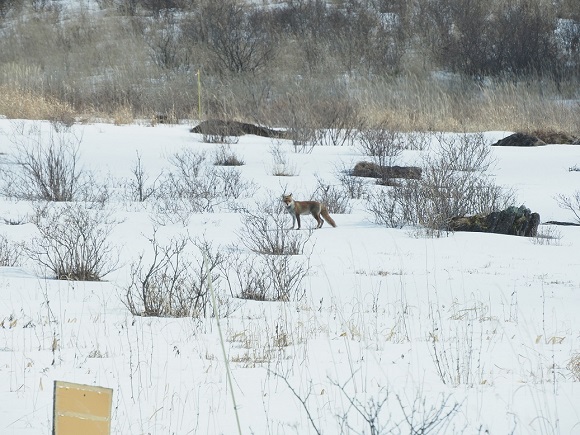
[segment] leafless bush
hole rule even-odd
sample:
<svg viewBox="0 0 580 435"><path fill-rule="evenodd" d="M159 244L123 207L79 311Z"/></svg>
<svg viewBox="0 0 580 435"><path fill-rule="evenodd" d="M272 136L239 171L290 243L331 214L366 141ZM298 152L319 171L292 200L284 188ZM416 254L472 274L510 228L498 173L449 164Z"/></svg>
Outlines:
<svg viewBox="0 0 580 435"><path fill-rule="evenodd" d="M548 226L543 226L539 227L537 234L531 239L532 243L539 245L560 245L562 237L562 233L556 227Z"/></svg>
<svg viewBox="0 0 580 435"><path fill-rule="evenodd" d="M23 252L23 248L21 244L15 243L6 238L6 236L0 234L0 266L5 267L12 267L20 265L21 260Z"/></svg>
<svg viewBox="0 0 580 435"><path fill-rule="evenodd" d="M179 31L178 24L172 14L165 14L162 20L156 20L144 34L145 40L150 50L150 57L154 64L164 70L175 71L188 71L189 69L191 60L185 46L179 41Z"/></svg>
<svg viewBox="0 0 580 435"><path fill-rule="evenodd" d="M115 223L108 212L98 208L90 208L86 205L81 203L69 203L63 204L47 203L41 206L37 207L34 219L38 232L38 236L34 237L31 243L24 245L25 253L35 262L50 271L55 278L88 281L97 281L117 267L118 261L118 252L110 243L108 239Z"/></svg>
<svg viewBox="0 0 580 435"><path fill-rule="evenodd" d="M428 403L426 398L418 393L411 405L406 405L398 394L397 400L404 415L404 419L408 426L410 434L423 435L434 433L445 433L447 428L451 427L451 422L455 415L460 410L460 404L456 402L452 404L449 403L451 396L440 395L435 403Z"/></svg>
<svg viewBox="0 0 580 435"><path fill-rule="evenodd" d="M402 152L404 148L404 137L402 133L392 129L385 125L379 125L362 129L358 134L359 143L358 146L363 154L371 157L376 158L376 163L382 166L392 165L395 160Z"/></svg>
<svg viewBox="0 0 580 435"><path fill-rule="evenodd" d="M370 435L379 435L383 433L391 433L399 424L392 422L391 418L387 418L381 421L381 414L384 405L388 406L389 392L386 388L381 388L376 398L372 397L365 403L360 401L353 392L347 391L347 386L351 379L343 384L332 381L333 385L339 389L350 405L348 409L344 412L344 415L340 416L342 426L347 428L348 432L356 430L350 422L349 414L351 409L362 418L368 426Z"/></svg>
<svg viewBox="0 0 580 435"><path fill-rule="evenodd" d="M321 178L317 177L317 187L312 197L326 205L330 213L345 214L352 212L352 207L350 203L350 197L342 185L340 187L325 183Z"/></svg>
<svg viewBox="0 0 580 435"><path fill-rule="evenodd" d="M358 177L351 175L352 170L351 167L346 167L344 164L340 167L335 168L334 174L340 183L346 196L351 199L360 199L366 196L368 191L368 182L362 177Z"/></svg>
<svg viewBox="0 0 580 435"><path fill-rule="evenodd" d="M283 207L281 201L258 203L256 209L251 210L247 209L242 210L242 218L243 226L239 233L242 244L255 253L271 255L299 255L303 253L305 246L309 241L312 234L312 230L300 231L290 231L286 228L285 219L286 212Z"/></svg>
<svg viewBox="0 0 580 435"><path fill-rule="evenodd" d="M62 201L71 201L76 200L81 187L83 173L78 161L81 139L71 131L58 131L52 127L48 132L43 130L41 125L37 124L32 127L21 136L14 135L12 140L15 146L15 152L11 164L3 174L4 190L6 195L27 200Z"/></svg>
<svg viewBox="0 0 580 435"><path fill-rule="evenodd" d="M393 415L393 409L397 406L391 403L391 392L386 388L380 388L375 397L370 397L365 403L358 398L356 392L347 387L352 378L341 384L331 379L332 385L338 388L349 404L343 415L339 415L342 427L347 429L346 433L357 432L358 427L352 426L350 412L353 411L364 420L371 435L408 433L416 435L423 434L439 433L449 427L453 418L461 407L457 402L450 404L450 396L441 395L435 402L428 401L422 390L418 390L412 403L408 403L404 398L397 394L395 398L402 415L400 420Z"/></svg>
<svg viewBox="0 0 580 435"><path fill-rule="evenodd" d="M223 166L240 166L246 163L234 153L229 146L222 145L214 154L214 165Z"/></svg>
<svg viewBox="0 0 580 435"><path fill-rule="evenodd" d="M417 131L419 132L409 132L405 134L407 142L405 148L409 150L414 150L421 151L428 147L430 140L430 135L425 132Z"/></svg>
<svg viewBox="0 0 580 435"><path fill-rule="evenodd" d="M313 122L309 108L311 103L310 96L299 93L293 93L284 98L283 102L276 108L276 112L281 112L281 114L276 114L281 118L280 122L287 126L287 136L291 139L296 153L311 153L315 144L316 128Z"/></svg>
<svg viewBox="0 0 580 435"><path fill-rule="evenodd" d="M255 258L249 255L242 254L240 250L236 248L232 248L228 264L222 265L222 272L225 278L230 291L231 295L243 299L249 299L262 301L269 300L270 278L264 271L255 264Z"/></svg>
<svg viewBox="0 0 580 435"><path fill-rule="evenodd" d="M436 138L439 145L432 148L432 153L428 154L429 162L441 167L445 167L452 171L471 172L485 172L494 162L491 152L492 149L490 145L485 139L482 133L454 134L437 133Z"/></svg>
<svg viewBox="0 0 580 435"><path fill-rule="evenodd" d="M389 185L387 167L394 165L397 159L401 154L405 146L404 135L400 132L394 130L385 125L379 125L368 128L364 128L358 133L359 147L363 154L371 157L381 170L381 184Z"/></svg>
<svg viewBox="0 0 580 435"><path fill-rule="evenodd" d="M304 297L305 293L302 283L309 270L308 263L308 258L287 254L277 255L258 253L247 255L238 252L236 256L232 255L224 273L231 293L238 298L265 301L299 301Z"/></svg>
<svg viewBox="0 0 580 435"><path fill-rule="evenodd" d="M287 155L282 148L283 144L280 142L274 142L270 148L270 153L272 157L272 175L277 176L293 176L297 175L297 171L295 165L290 162Z"/></svg>
<svg viewBox="0 0 580 435"><path fill-rule="evenodd" d="M577 222L580 223L580 189L571 196L563 195L561 194L556 197L556 200L559 206L564 209L572 212Z"/></svg>
<svg viewBox="0 0 580 435"><path fill-rule="evenodd" d="M143 252L131 266L131 281L125 293L124 303L133 315L168 317L205 317L213 314L209 284L210 278L219 303L218 310L220 317L225 317L235 309L221 289L218 269L225 260L224 256L207 241L184 237L172 239L166 244L161 244L157 239L157 234L155 230L153 235L149 240L152 258L148 259ZM187 248L191 245L199 251L194 260Z"/></svg>
<svg viewBox="0 0 580 435"><path fill-rule="evenodd" d="M221 133L203 133L202 137L202 141L207 143L222 144L228 144L226 145L237 144L239 141L239 137L229 134L225 131Z"/></svg>
<svg viewBox="0 0 580 435"><path fill-rule="evenodd" d="M424 156L422 177L418 180L406 180L389 189L382 189L369 196L368 207L376 222L387 226L398 227L406 225L420 225L433 231L437 234L441 231L445 231L451 218L470 214L485 213L504 209L514 201L513 192L496 185L485 172L491 163L488 145L479 136L465 135L458 141L440 136L440 146L431 150Z"/></svg>
<svg viewBox="0 0 580 435"><path fill-rule="evenodd" d="M360 127L361 123L359 116L359 109L353 101L351 101L347 95L343 95L341 99L333 98L329 98L316 102L310 110L312 114L315 118L314 143L318 145L328 145L335 146L352 145L355 139L357 131Z"/></svg>
<svg viewBox="0 0 580 435"><path fill-rule="evenodd" d="M476 176L468 174L447 173L445 178L436 169L428 168L424 171L422 180L405 180L388 190L382 189L370 195L367 206L377 223L391 227L401 227L407 225L420 225L432 231L437 235L446 230L449 220L453 217L495 211L504 209L514 201L512 192L494 184L489 178L481 175Z"/></svg>
<svg viewBox="0 0 580 435"><path fill-rule="evenodd" d="M155 218L159 224L182 222L186 223L192 213L207 212L212 212L219 207L233 207L232 202L238 199L251 196L255 191L255 184L242 179L241 172L236 168L219 168L207 164L205 154L190 150L186 150L171 156L170 161L172 167L162 178L160 185L155 194Z"/></svg>
<svg viewBox="0 0 580 435"><path fill-rule="evenodd" d="M129 188L131 193L131 197L133 201L143 202L156 194L158 188L157 184L161 176L161 174L150 184L148 184L149 176L145 170L142 163L141 157L137 151L137 157L132 171L133 177L129 182Z"/></svg>

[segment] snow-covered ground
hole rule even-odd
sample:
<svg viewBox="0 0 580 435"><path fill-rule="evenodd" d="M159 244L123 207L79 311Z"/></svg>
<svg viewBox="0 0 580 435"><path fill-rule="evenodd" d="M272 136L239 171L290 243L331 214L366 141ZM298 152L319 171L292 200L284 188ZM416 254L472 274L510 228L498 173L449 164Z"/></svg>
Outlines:
<svg viewBox="0 0 580 435"><path fill-rule="evenodd" d="M117 220L108 240L120 251L120 266L99 283L45 279L39 267L24 255L18 267L0 267L0 434L48 434L52 426L53 381L60 380L113 388L112 434L310 434L463 433L580 434L580 385L569 364L580 352L580 227L540 227L560 237L547 241L491 234L457 233L430 239L414 229L393 229L374 225L362 201L353 201L353 213L333 216L338 226L314 231L301 258L308 260L309 270L302 283L306 295L300 301L278 302L235 300L236 311L220 320L234 388L229 384L215 318L165 318L132 316L124 303L131 266L148 247L146 238L153 236L152 203L131 203L124 193L138 154L151 180L169 167L170 156L183 149L206 150L210 156L222 145L203 143L200 135L190 133L188 126L85 124L72 127L80 139L80 162L111 188L112 196L106 206ZM315 147L311 153L294 153L291 143L246 135L230 147L246 164L239 167L243 180L257 184L253 197L239 200L247 205L293 192L295 199L309 199L320 178L335 185L337 168L365 159L354 147ZM580 165L580 146L552 145L538 148L493 148L495 182L516 189L518 201L541 215L542 220L573 221L573 214L557 206L556 194L569 195L580 189L580 173L568 169ZM236 246L243 252L240 214L220 208L214 213L194 214L185 222L168 223L157 230L161 238L187 234L207 239L219 247ZM30 242L37 230L30 220L33 204L4 198L0 202L0 232L10 241ZM13 155L15 138L39 122L0 120L0 153ZM295 176L273 177L273 148L282 153ZM419 151L404 151L401 163L416 163ZM506 136L507 132L487 132L490 142ZM314 226L312 217L302 217L302 229ZM39 124L48 131L50 123Z"/></svg>

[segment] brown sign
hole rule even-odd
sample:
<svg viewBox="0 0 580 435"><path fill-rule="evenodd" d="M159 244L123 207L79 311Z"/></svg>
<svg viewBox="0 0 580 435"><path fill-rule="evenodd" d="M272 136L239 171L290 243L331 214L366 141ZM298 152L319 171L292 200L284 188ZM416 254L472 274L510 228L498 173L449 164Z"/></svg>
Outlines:
<svg viewBox="0 0 580 435"><path fill-rule="evenodd" d="M109 435L111 423L112 389L87 385L77 384L59 381L54 382L53 435Z"/></svg>

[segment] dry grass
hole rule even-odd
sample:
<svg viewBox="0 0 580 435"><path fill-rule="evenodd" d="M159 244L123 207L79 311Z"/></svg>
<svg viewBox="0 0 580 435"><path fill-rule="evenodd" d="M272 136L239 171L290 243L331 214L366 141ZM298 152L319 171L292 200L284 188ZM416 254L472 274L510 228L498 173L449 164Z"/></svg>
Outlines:
<svg viewBox="0 0 580 435"><path fill-rule="evenodd" d="M580 353L576 353L578 354L573 355L568 364L567 367L570 371L572 373L573 377L576 381L580 381Z"/></svg>
<svg viewBox="0 0 580 435"><path fill-rule="evenodd" d="M478 86L473 83L462 83L460 78L451 79L452 83L439 80L430 80L416 76L399 78L395 83L386 83L364 86L359 95L364 118L377 122L385 122L403 131L478 131L495 130L518 131L549 130L572 134L580 132L580 103L571 103L560 98L557 92L539 81L531 83L494 83L484 86Z"/></svg>
<svg viewBox="0 0 580 435"><path fill-rule="evenodd" d="M580 134L580 104L556 98L556 93L540 89L540 85L497 84L484 87L467 86L462 89L450 89L448 84L412 77L400 77L393 83L385 82L373 83L359 78L355 88L345 98L350 98L359 109L359 117L370 123L384 122L400 131L480 131L495 130L518 131L553 131L573 135ZM0 114L12 119L46 119L70 124L76 120L99 119L119 125L128 124L140 116L130 101L118 104L109 109L105 107L80 113L68 102L35 91L22 89L19 85L0 85ZM292 110L284 100L288 96L285 86L276 84L280 98L263 104L258 117L263 123L285 127L279 124L289 117L280 111ZM216 99L225 92L230 95L228 112L243 113L247 100L243 92L232 94L232 87L238 83L228 81L210 90ZM312 93L311 98L319 100L325 98L323 86L332 87L332 83L319 82L314 86L321 91ZM312 119L315 114L309 112L315 109L308 104L301 104L299 109L306 119ZM238 118L254 121L257 114L248 113ZM172 119L191 115L171 112ZM223 108L214 108L214 112L222 112ZM547 99L542 93L553 96Z"/></svg>
<svg viewBox="0 0 580 435"><path fill-rule="evenodd" d="M74 121L76 115L75 111L71 105L48 96L40 95L31 91L22 90L17 87L5 86L0 86L0 113L8 118L17 119L52 120L66 122L67 124Z"/></svg>
<svg viewBox="0 0 580 435"><path fill-rule="evenodd" d="M196 72L201 67L202 89L202 112L205 117L224 118L307 131L317 127L322 107L347 107L353 110L350 125L333 125L342 128L357 128L361 119L373 125L386 121L393 129L408 131L471 131L494 130L521 131L548 130L576 134L580 133L580 109L577 78L557 84L548 78L503 82L488 80L479 82L457 75L433 72L438 68L427 47L420 46L408 51L395 75L345 72L338 61L324 44L314 47L320 51L310 69L302 45L293 39L283 44L274 60L263 70L251 74L212 72L208 48L188 40L170 39L164 46L159 29L172 30L174 25L157 23L159 27L149 28L146 20L136 20L133 27L112 8L95 17L82 14L63 17L38 15L38 19L21 21L0 43L0 74L0 114L9 118L46 119L68 123L85 119L97 119L121 125L148 118L152 124L198 118L198 94ZM172 70L151 60L163 54L184 62Z"/></svg>

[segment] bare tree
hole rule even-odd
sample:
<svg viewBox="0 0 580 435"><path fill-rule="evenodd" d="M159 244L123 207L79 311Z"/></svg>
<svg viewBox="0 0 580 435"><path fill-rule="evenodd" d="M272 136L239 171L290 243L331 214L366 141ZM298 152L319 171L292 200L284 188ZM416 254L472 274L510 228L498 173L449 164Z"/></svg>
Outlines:
<svg viewBox="0 0 580 435"><path fill-rule="evenodd" d="M264 68L273 57L276 51L276 36L270 32L265 20L268 14L261 12L254 13L247 5L235 0L229 0L217 2L211 0L204 2L197 17L198 21L192 23L187 33L193 41L205 43L214 57L216 70L224 69L231 72L238 73L248 72L252 73Z"/></svg>

